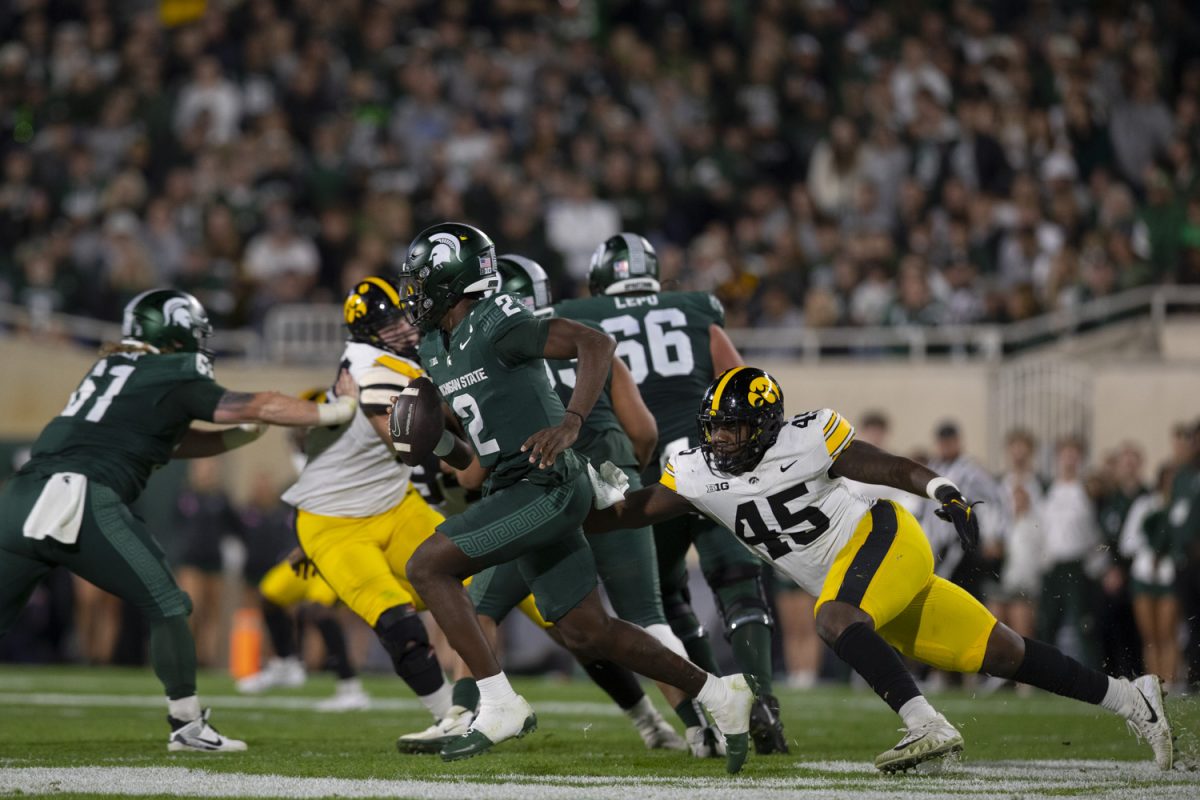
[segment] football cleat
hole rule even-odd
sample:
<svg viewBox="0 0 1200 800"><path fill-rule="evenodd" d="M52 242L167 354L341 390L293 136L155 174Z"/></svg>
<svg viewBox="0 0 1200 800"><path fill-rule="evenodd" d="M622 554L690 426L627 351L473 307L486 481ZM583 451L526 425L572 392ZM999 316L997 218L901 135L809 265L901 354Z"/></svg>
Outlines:
<svg viewBox="0 0 1200 800"><path fill-rule="evenodd" d="M314 706L315 710L322 712L340 712L366 710L370 707L370 696L366 693L358 679L347 679L337 681L334 695L318 702Z"/></svg>
<svg viewBox="0 0 1200 800"><path fill-rule="evenodd" d="M751 710L755 697L745 675L739 673L720 678L727 690L726 702L714 708L707 709L726 740L726 771L732 774L740 771L748 756L750 719Z"/></svg>
<svg viewBox="0 0 1200 800"><path fill-rule="evenodd" d="M223 736L208 723L210 709L205 708L199 718L191 721L181 721L170 716L166 717L172 729L168 742L168 750L173 752L182 751L217 752L238 752L247 750L246 742Z"/></svg>
<svg viewBox="0 0 1200 800"><path fill-rule="evenodd" d="M271 658L262 671L238 680L235 685L237 690L242 693L255 694L278 688L297 688L303 686L306 680L306 673L303 665L297 657Z"/></svg>
<svg viewBox="0 0 1200 800"><path fill-rule="evenodd" d="M964 743L962 735L940 714L934 719L905 731L905 735L897 745L881 754L875 760L876 768L886 773L892 773L909 769L934 759L945 757L963 751Z"/></svg>
<svg viewBox="0 0 1200 800"><path fill-rule="evenodd" d="M1148 674L1135 679L1132 684L1139 694L1144 705L1144 713L1127 720L1127 725L1138 739L1147 741L1152 748L1156 764L1160 770L1166 771L1171 769L1174 763L1173 740L1172 733L1165 709L1164 696L1161 679L1154 675Z"/></svg>
<svg viewBox="0 0 1200 800"><path fill-rule="evenodd" d="M656 749L676 750L680 751L688 749L688 744L673 728L652 705L648 709L632 719L635 728L641 737L647 749L651 750Z"/></svg>
<svg viewBox="0 0 1200 800"><path fill-rule="evenodd" d="M474 711L457 705L452 707L445 717L423 731L403 735L397 739L396 745L399 752L408 754L429 753L437 753L450 742L467 734L474 716Z"/></svg>
<svg viewBox="0 0 1200 800"><path fill-rule="evenodd" d="M752 707L750 718L750 735L757 755L780 754L787 754L789 751L780 716L780 702L774 695L764 694L756 699Z"/></svg>
<svg viewBox="0 0 1200 800"><path fill-rule="evenodd" d="M479 713L466 733L451 740L442 747L440 754L444 761L452 761L475 756L510 738L520 738L536 730L537 720L533 710L523 697L519 696L504 705L481 705Z"/></svg>
<svg viewBox="0 0 1200 800"><path fill-rule="evenodd" d="M726 746L724 737L714 725L707 725L702 727L688 727L685 732L685 737L691 756L698 758L721 758L726 756Z"/></svg>

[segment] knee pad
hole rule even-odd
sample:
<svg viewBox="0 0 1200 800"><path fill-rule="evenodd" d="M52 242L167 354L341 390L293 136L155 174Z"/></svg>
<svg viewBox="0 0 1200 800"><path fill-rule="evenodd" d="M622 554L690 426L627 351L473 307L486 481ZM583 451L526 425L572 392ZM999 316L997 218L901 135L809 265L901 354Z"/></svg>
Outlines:
<svg viewBox="0 0 1200 800"><path fill-rule="evenodd" d="M684 642L705 638L706 633L703 627L699 622L690 604L690 594L686 587L663 596L664 613L671 629L678 639Z"/></svg>
<svg viewBox="0 0 1200 800"><path fill-rule="evenodd" d="M670 651L680 656L685 659L689 658L683 643L680 639L673 631L669 625L659 623L645 626L644 630Z"/></svg>
<svg viewBox="0 0 1200 800"><path fill-rule="evenodd" d="M375 626L375 630L381 643L391 658L395 672L421 697L438 689L444 680L439 663L431 646L427 630L415 612L410 608L398 605L381 614Z"/></svg>
<svg viewBox="0 0 1200 800"><path fill-rule="evenodd" d="M716 597L726 628L727 637L741 625L757 623L772 627L773 621L767 596L762 568L756 564L734 564L719 569L706 576L708 582Z"/></svg>

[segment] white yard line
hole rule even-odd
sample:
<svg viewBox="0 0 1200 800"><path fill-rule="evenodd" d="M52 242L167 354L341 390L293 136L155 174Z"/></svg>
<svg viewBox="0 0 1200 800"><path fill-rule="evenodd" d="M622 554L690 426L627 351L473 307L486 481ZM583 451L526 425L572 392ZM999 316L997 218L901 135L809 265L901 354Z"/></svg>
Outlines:
<svg viewBox="0 0 1200 800"><path fill-rule="evenodd" d="M718 778L667 778L475 776L477 780L451 774L440 780L336 779L220 772L180 767L144 767L0 768L0 792L47 794L70 792L131 796L157 794L199 797L398 797L425 800L461 800L465 797L493 800L627 800L691 800L719 796L723 800L857 798L868 800L1010 800L1015 795L1028 799L1049 791L1073 791L1090 798L1122 800L1152 796L1157 800L1180 800L1197 797L1197 780L1182 774L1161 775L1139 765L1114 762L1058 762L998 763L968 767L961 778L921 776L882 778L865 766L846 762L815 762L798 765L829 774L791 779ZM1153 788L1129 785L1140 780L1161 780Z"/></svg>

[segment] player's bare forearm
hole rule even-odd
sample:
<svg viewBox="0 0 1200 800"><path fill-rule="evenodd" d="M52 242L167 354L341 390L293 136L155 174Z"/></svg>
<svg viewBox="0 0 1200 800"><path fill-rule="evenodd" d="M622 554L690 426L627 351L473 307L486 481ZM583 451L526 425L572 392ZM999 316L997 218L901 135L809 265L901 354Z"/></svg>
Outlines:
<svg viewBox="0 0 1200 800"><path fill-rule="evenodd" d="M228 391L219 400L211 421L223 424L232 424L252 422L295 427L310 427L320 425L336 425L349 421L357 406L358 388L347 371L342 370L335 386L336 400L332 403L320 404L274 391L251 393Z"/></svg>
<svg viewBox="0 0 1200 800"><path fill-rule="evenodd" d="M709 328L710 340L710 354L713 364L714 374L718 375L737 366L743 366L745 362L722 327L712 323Z"/></svg>
<svg viewBox="0 0 1200 800"><path fill-rule="evenodd" d="M452 449L444 456L440 458L461 474L468 472L477 467L483 472L483 477L486 477L486 470L479 465L472 447L457 435L450 433L453 440ZM479 485L483 484L480 478Z"/></svg>
<svg viewBox="0 0 1200 800"><path fill-rule="evenodd" d="M628 493L624 500L602 510L593 509L583 523L585 534L600 534L616 530L644 527L675 518L693 510L691 503L685 498L661 484L656 484Z"/></svg>
<svg viewBox="0 0 1200 800"><path fill-rule="evenodd" d="M562 319L553 319L549 321L549 332L543 352L543 358L566 360L577 358L576 383L566 410L585 419L594 406L602 391L609 374L616 345L612 338L591 328L570 320Z"/></svg>
<svg viewBox="0 0 1200 800"><path fill-rule="evenodd" d="M856 439L841 454L830 470L831 475L858 481L863 483L893 487L922 497L926 496L926 489L930 481L937 477L937 473L910 459L892 454Z"/></svg>
<svg viewBox="0 0 1200 800"><path fill-rule="evenodd" d="M613 408L619 422L631 441L640 468L644 468L652 456L658 440L658 433L656 421L646 405L630 372L621 359L615 357L612 361L612 378L610 391Z"/></svg>

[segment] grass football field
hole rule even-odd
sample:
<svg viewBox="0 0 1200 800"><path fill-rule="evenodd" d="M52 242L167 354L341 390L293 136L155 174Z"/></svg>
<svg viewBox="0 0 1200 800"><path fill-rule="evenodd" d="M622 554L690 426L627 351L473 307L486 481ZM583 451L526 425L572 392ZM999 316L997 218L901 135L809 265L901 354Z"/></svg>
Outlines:
<svg viewBox="0 0 1200 800"><path fill-rule="evenodd" d="M938 774L879 775L872 767L874 755L899 740L898 720L872 693L841 688L780 692L791 755L752 758L740 776L726 776L722 760L699 761L675 752L647 752L625 717L589 682L515 681L539 715L539 731L474 759L445 765L437 756L400 756L393 747L396 735L428 725L428 716L395 678L372 677L365 680L376 702L372 711L328 715L309 710L313 701L332 692L332 678L316 676L302 689L255 697L237 696L228 677L212 673L201 678L202 701L214 708L213 723L224 732L249 741L249 752L238 754L169 754L166 749L165 708L151 671L49 667L0 667L0 796L388 797L463 800L576 800L581 798L655 800L798 798L946 798L970 800L1058 796L1100 798L1200 798L1200 773L1187 770L1200 762L1200 698L1168 698L1168 712L1179 733L1182 767L1164 775L1152 767L1149 748L1128 734L1122 721L1104 711L1041 693L1022 699L1009 692L975 699L961 691L938 694L931 699L961 730L968 746L962 758Z"/></svg>

